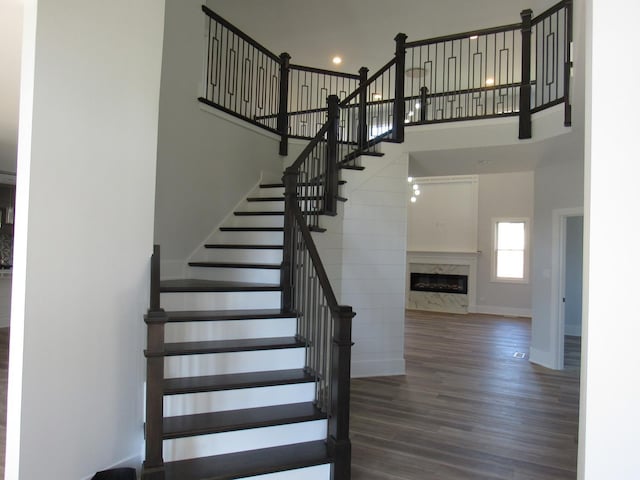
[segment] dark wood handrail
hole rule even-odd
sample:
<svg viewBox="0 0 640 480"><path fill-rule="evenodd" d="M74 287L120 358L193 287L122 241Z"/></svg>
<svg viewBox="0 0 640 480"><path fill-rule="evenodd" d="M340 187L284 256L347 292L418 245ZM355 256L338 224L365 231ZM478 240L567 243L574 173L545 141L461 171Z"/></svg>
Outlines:
<svg viewBox="0 0 640 480"><path fill-rule="evenodd" d="M343 100L339 104L341 108L345 107L355 98L361 93L366 91L366 89L389 69L397 62L395 57L388 62L369 78L366 82L361 85L348 96Z"/></svg>
<svg viewBox="0 0 640 480"><path fill-rule="evenodd" d="M309 228L307 225L301 210L297 202L293 202L292 208L293 212L293 216L299 228L310 257L312 261L317 277L326 297L328 309L335 315L341 314L341 308L337 301L336 297L321 259L314 242Z"/></svg>
<svg viewBox="0 0 640 480"><path fill-rule="evenodd" d="M427 39L414 41L405 43L407 48L411 48L452 41L464 39L475 36L479 36L495 34L510 31L519 30L521 27L521 23L512 24L472 31L449 35Z"/></svg>
<svg viewBox="0 0 640 480"><path fill-rule="evenodd" d="M360 75L354 74L343 72L334 71L326 69L319 68L300 65L291 64L289 68L293 69L313 73L341 77L358 80Z"/></svg>
<svg viewBox="0 0 640 480"><path fill-rule="evenodd" d="M566 7L571 7L572 1L570 0L564 0L552 6L537 16L532 18L532 26L542 21L546 18L561 10Z"/></svg>
<svg viewBox="0 0 640 480"><path fill-rule="evenodd" d="M319 142L323 139L327 132L330 127L331 122L327 121L312 140L310 142L301 153L296 160L287 170L295 171L297 174L299 170L301 165L307 157Z"/></svg>
<svg viewBox="0 0 640 480"><path fill-rule="evenodd" d="M280 60L279 56L272 52L264 46L216 13L204 5L202 5L202 10L205 14L225 27L246 41L251 45L280 64Z"/></svg>

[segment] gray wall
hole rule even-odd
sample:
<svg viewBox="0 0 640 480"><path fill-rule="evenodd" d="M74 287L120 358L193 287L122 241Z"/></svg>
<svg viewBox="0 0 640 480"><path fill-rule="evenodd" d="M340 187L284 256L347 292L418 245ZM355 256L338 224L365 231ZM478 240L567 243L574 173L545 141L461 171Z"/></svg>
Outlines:
<svg viewBox="0 0 640 480"><path fill-rule="evenodd" d="M550 154L551 158L535 171L535 208L532 241L532 311L533 317L532 328L531 359L546 366L553 366L555 353L551 351L557 335L557 326L551 321L554 317L551 303L552 295L551 278L553 213L554 209L583 207L584 165L582 159L582 149L578 148L577 151L557 152Z"/></svg>
<svg viewBox="0 0 640 480"><path fill-rule="evenodd" d="M513 173L480 175L479 185L478 228L478 248L481 252L478 257L478 267L477 304L479 312L529 315L531 308L531 278L527 284L517 284L491 281L492 267L493 234L492 219L503 217L525 217L530 219L530 226L533 219L534 187L534 172L518 172Z"/></svg>
<svg viewBox="0 0 640 480"><path fill-rule="evenodd" d="M278 141L275 135L257 128L251 128L223 114L213 114L202 109L197 97L201 95L201 76L203 69L203 49L206 45L204 33L204 17L199 3L180 0L167 0L161 86L155 221L155 242L161 245L163 259L167 268L172 262L183 264L186 259L260 179L261 172L266 171L281 176L282 161L278 153Z"/></svg>

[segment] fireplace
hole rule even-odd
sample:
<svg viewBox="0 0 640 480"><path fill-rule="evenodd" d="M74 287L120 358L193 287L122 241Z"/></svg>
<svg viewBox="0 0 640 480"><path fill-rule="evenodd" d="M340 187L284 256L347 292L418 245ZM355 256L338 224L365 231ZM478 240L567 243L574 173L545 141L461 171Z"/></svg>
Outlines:
<svg viewBox="0 0 640 480"><path fill-rule="evenodd" d="M468 275L429 273L416 273L412 272L410 278L410 290L416 291L461 294L468 294Z"/></svg>

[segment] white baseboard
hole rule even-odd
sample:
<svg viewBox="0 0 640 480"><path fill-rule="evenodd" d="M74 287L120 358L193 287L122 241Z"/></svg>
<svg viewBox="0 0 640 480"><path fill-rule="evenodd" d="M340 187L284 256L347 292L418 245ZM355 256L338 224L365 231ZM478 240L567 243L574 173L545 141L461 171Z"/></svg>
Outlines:
<svg viewBox="0 0 640 480"><path fill-rule="evenodd" d="M581 325L571 325L565 324L565 335L572 336L581 337L582 332L582 328Z"/></svg>
<svg viewBox="0 0 640 480"><path fill-rule="evenodd" d="M551 352L545 351L530 347L529 354L529 360L533 363L537 364L550 369L558 369L555 363L555 359Z"/></svg>
<svg viewBox="0 0 640 480"><path fill-rule="evenodd" d="M469 312L474 313L505 316L514 317L531 317L532 315L531 309L518 308L497 306L481 305L469 306L469 307Z"/></svg>
<svg viewBox="0 0 640 480"><path fill-rule="evenodd" d="M142 454L140 453L117 462L109 466L103 467L97 467L97 471L81 479L84 480L89 480L99 471L121 468L135 468L139 478L140 474L141 466L143 461Z"/></svg>
<svg viewBox="0 0 640 480"><path fill-rule="evenodd" d="M354 378L368 377L385 376L404 375L406 371L405 368L405 359L397 359L375 360L353 360L351 367L351 377Z"/></svg>

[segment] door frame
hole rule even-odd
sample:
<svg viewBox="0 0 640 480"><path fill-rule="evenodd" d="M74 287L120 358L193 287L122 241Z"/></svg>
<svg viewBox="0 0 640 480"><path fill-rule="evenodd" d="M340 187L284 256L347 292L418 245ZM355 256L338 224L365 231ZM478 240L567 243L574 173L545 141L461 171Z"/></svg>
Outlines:
<svg viewBox="0 0 640 480"><path fill-rule="evenodd" d="M569 208L554 209L552 213L553 217L552 224L552 254L551 277L551 306L550 310L551 318L551 324L552 352L555 356L553 364L553 368L560 370L564 369L564 350L565 320L564 303L562 300L564 294L566 271L566 230L567 218L579 216L584 216L584 207Z"/></svg>

